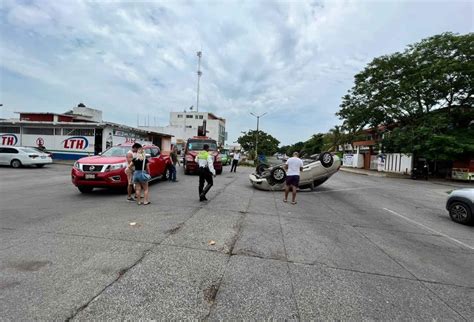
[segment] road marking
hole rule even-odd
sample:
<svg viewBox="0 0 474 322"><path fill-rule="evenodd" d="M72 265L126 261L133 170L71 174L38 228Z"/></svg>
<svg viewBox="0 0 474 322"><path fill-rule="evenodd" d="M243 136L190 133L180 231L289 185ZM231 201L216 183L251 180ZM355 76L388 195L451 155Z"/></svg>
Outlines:
<svg viewBox="0 0 474 322"><path fill-rule="evenodd" d="M474 247L473 247L447 235L435 230L420 223L404 216L392 210L386 208L382 208L385 210L391 213L408 221L418 225L434 233L444 237L461 245L474 251Z"/></svg>
<svg viewBox="0 0 474 322"><path fill-rule="evenodd" d="M376 186L369 186L367 187L363 187L349 188L337 189L321 191L317 191L313 192L314 194L321 193L336 192L341 191L358 190L366 189L377 188Z"/></svg>

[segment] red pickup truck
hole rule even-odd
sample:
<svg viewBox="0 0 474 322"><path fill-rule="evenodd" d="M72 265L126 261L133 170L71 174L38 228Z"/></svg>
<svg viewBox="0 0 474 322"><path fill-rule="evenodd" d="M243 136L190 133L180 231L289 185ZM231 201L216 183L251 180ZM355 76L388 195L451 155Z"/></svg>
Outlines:
<svg viewBox="0 0 474 322"><path fill-rule="evenodd" d="M80 192L85 193L91 192L95 187L112 188L126 188L128 183L125 171L127 165L126 158L126 154L131 148L132 144L124 144L109 148L100 155L82 158L75 162L71 172L71 179L73 184L78 188ZM153 145L144 145L143 147L147 155L150 166L150 174L153 179L160 178L167 180L168 168L171 163L170 157L162 155L159 148Z"/></svg>
<svg viewBox="0 0 474 322"><path fill-rule="evenodd" d="M207 137L201 136L196 136L187 140L185 151L184 166L185 174L190 174L196 172L198 166L195 160L198 153L203 150L204 144L209 145L209 153L213 156L214 160L213 164L217 174L221 174L223 169L222 166L221 156L217 150L217 145L216 141Z"/></svg>

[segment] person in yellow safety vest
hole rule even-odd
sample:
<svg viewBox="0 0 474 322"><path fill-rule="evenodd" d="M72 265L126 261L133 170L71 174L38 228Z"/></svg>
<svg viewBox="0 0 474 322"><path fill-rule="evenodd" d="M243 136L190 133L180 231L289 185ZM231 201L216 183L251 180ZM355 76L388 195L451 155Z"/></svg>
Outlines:
<svg viewBox="0 0 474 322"><path fill-rule="evenodd" d="M204 151L202 151L196 156L195 161L198 165L199 181L199 193L200 201L207 201L206 195L208 191L209 191L213 184L213 178L216 174L213 164L213 156L209 152L209 145L205 143L203 147ZM204 189L205 180L208 183Z"/></svg>

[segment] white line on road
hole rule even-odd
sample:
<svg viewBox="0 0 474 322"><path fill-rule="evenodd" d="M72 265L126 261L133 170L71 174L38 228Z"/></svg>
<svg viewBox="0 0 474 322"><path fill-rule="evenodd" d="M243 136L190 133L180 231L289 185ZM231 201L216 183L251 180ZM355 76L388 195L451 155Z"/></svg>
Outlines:
<svg viewBox="0 0 474 322"><path fill-rule="evenodd" d="M440 235L463 246L472 250L474 250L474 247L473 247L447 235L435 230L420 223L404 216L392 210L386 208L382 208L385 210L391 213L408 221L418 225L438 235Z"/></svg>
<svg viewBox="0 0 474 322"><path fill-rule="evenodd" d="M379 188L375 186L369 186L367 187L362 187L350 188L336 189L321 191L317 191L313 192L313 194L322 193L336 192L341 191L357 190L368 189L375 188Z"/></svg>

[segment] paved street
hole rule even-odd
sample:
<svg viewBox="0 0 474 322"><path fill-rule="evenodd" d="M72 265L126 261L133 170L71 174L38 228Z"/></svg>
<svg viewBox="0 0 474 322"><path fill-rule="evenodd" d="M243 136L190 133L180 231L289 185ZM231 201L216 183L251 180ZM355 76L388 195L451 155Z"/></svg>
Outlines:
<svg viewBox="0 0 474 322"><path fill-rule="evenodd" d="M340 172L313 192L300 192L297 205L282 203L282 193L253 190L248 181L249 168L239 168L237 174L229 174L227 166L209 195L210 202L201 205L197 200L197 176L184 176L178 168L179 183L157 182L151 186L151 206L138 206L125 200L125 195L104 191L82 194L70 183L68 165L54 165L43 169L22 169L0 168L1 185L0 248L0 320L181 319L229 320L240 319L357 319L474 320L474 228L453 223L444 208L447 194L454 187L436 183L404 179L372 177Z"/></svg>

